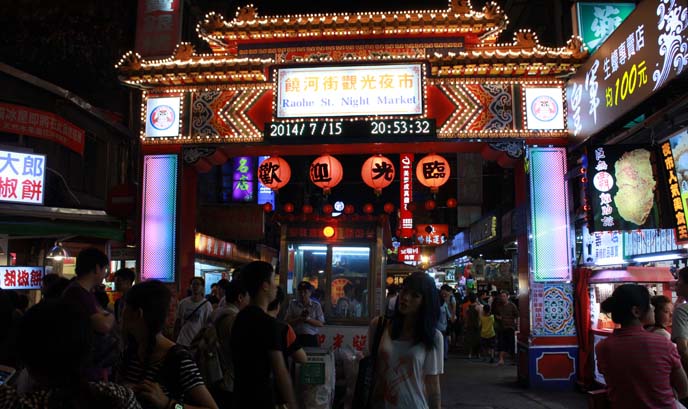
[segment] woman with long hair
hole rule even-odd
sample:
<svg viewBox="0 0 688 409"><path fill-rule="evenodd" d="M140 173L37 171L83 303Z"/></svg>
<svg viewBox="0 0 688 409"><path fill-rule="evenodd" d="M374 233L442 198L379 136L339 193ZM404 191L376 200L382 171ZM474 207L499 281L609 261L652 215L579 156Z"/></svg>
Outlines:
<svg viewBox="0 0 688 409"><path fill-rule="evenodd" d="M127 346L119 373L119 382L130 386L136 393L144 408L157 409L175 409L180 406L185 409L218 408L204 384L197 366L189 352L182 346L176 344L162 334L168 315L172 292L160 281L147 281L133 286L126 294L125 305L122 315L124 332L127 337Z"/></svg>
<svg viewBox="0 0 688 409"><path fill-rule="evenodd" d="M93 347L93 333L88 316L84 312L73 305L60 300L45 300L28 310L19 324L16 346L19 359L26 368L31 379L32 391L21 395L12 387L5 384L0 386L0 408L51 409L88 409L92 408L113 409L141 409L131 389L108 382L88 382L84 375Z"/></svg>
<svg viewBox="0 0 688 409"><path fill-rule="evenodd" d="M646 322L645 329L651 332L661 335L670 340L672 336L668 330L672 323L673 309L673 305L669 297L662 295L658 295L651 298L651 303L654 308L654 318L653 322Z"/></svg>
<svg viewBox="0 0 688 409"><path fill-rule="evenodd" d="M653 320L649 293L646 287L634 284L624 284L614 290L613 294L601 303L601 310L606 313L611 313L612 321L621 325L607 338L599 342L595 348L597 359L598 369L605 379L612 408L634 409L647 408L663 408L672 409L678 407L674 392L684 406L688 401L688 379L682 367L679 355L675 345L665 338L644 330L641 322Z"/></svg>
<svg viewBox="0 0 688 409"><path fill-rule="evenodd" d="M372 407L382 409L440 409L441 401L439 375L443 373L443 340L441 332L437 328L439 313L439 299L434 280L426 273L416 272L405 279L396 304L393 316L384 320L378 354ZM371 323L368 336L370 346L373 342L381 317L377 317Z"/></svg>

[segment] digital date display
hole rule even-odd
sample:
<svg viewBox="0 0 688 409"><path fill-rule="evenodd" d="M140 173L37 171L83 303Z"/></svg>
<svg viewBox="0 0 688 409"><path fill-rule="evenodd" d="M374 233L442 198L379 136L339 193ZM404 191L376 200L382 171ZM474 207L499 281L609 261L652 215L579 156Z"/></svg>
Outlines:
<svg viewBox="0 0 688 409"><path fill-rule="evenodd" d="M423 137L436 138L436 125L434 119L386 119L384 120L356 121L315 121L293 122L270 122L265 124L264 137L268 139L325 137L357 138L394 137Z"/></svg>

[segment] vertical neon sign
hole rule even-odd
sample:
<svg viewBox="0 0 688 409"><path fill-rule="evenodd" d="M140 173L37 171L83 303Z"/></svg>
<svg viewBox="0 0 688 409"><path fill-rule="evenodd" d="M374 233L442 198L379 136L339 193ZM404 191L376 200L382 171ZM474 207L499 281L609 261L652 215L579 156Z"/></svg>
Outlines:
<svg viewBox="0 0 688 409"><path fill-rule="evenodd" d="M143 180L143 192L141 244L141 276L142 280L155 279L165 282L175 282L176 234L177 187L178 171L178 160L177 155L146 155L144 159Z"/></svg>
<svg viewBox="0 0 688 409"><path fill-rule="evenodd" d="M232 197L233 201L242 202L251 202L254 198L254 175L255 171L253 163L255 162L253 157L242 156L233 158L233 178Z"/></svg>
<svg viewBox="0 0 688 409"><path fill-rule="evenodd" d="M400 206L399 229L400 227L402 237L410 237L414 234L413 223L413 217L412 212L408 209L408 205L411 203L413 195L412 187L413 183L413 166L414 154L400 154Z"/></svg>
<svg viewBox="0 0 688 409"><path fill-rule="evenodd" d="M261 183L260 178L258 178L258 190L257 197L258 195L257 204L271 203L274 209L276 209L275 194L272 190ZM259 156L258 160L258 164L261 164L265 160L269 158L269 156Z"/></svg>
<svg viewBox="0 0 688 409"><path fill-rule="evenodd" d="M529 150L530 168L531 224L531 252L534 281L571 281L570 256L569 213L568 186L566 182L566 148L532 148Z"/></svg>

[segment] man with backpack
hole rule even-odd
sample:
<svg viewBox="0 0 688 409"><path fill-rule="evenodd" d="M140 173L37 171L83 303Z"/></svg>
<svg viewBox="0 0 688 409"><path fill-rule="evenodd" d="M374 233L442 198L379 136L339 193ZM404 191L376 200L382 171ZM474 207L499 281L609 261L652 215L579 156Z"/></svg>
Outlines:
<svg viewBox="0 0 688 409"><path fill-rule="evenodd" d="M201 330L191 344L191 350L194 355L200 371L211 394L220 408L231 408L232 402L232 395L234 388L234 373L230 340L234 322L238 314L249 302L249 295L238 279L231 281L223 280L218 283L224 293L225 305L215 310L211 315L209 324Z"/></svg>

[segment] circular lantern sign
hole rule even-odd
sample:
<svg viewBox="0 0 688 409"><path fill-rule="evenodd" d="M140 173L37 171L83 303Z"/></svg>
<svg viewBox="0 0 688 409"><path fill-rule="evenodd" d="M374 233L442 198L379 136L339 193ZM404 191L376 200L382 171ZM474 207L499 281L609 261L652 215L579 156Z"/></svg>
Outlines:
<svg viewBox="0 0 688 409"><path fill-rule="evenodd" d="M382 189L390 185L394 179L395 173L395 169L391 160L381 155L377 155L369 158L365 161L361 169L361 175L364 182L369 186L374 189L376 195L380 195Z"/></svg>
<svg viewBox="0 0 688 409"><path fill-rule="evenodd" d="M456 208L458 204L457 199L453 198L449 198L446 202L446 206L449 208Z"/></svg>
<svg viewBox="0 0 688 409"><path fill-rule="evenodd" d="M394 211L395 207L393 203L387 202L386 204L385 202L383 209L385 213L390 214Z"/></svg>
<svg viewBox="0 0 688 409"><path fill-rule="evenodd" d="M313 161L309 168L310 180L317 186L323 189L325 195L330 193L331 188L335 187L342 179L343 175L343 169L341 163L335 158L330 155L323 155Z"/></svg>
<svg viewBox="0 0 688 409"><path fill-rule="evenodd" d="M289 181L291 176L291 169L287 162L283 159L274 155L273 157L268 158L261 162L258 168L258 178L263 185L275 191L286 185Z"/></svg>
<svg viewBox="0 0 688 409"><path fill-rule="evenodd" d="M434 154L430 154L421 159L416 166L416 175L421 184L430 188L433 193L437 192L439 187L446 183L449 179L450 175L450 169L448 161L444 157Z"/></svg>

